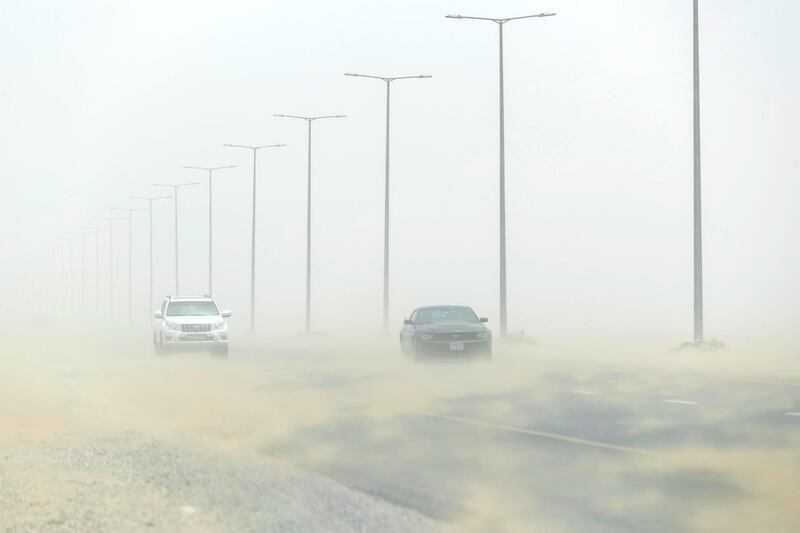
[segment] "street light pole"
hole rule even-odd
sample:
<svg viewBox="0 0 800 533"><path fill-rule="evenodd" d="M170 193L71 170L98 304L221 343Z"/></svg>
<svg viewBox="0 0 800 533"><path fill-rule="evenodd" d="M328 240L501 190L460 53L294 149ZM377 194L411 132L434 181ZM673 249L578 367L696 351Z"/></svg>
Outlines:
<svg viewBox="0 0 800 533"><path fill-rule="evenodd" d="M307 164L307 169L308 173L307 182L307 230L306 263L306 308L305 327L306 333L309 333L311 328L311 197L312 189L311 174L312 134L312 123L317 120L333 118L345 118L347 115L338 115L316 116L309 117L280 114L275 114L276 117L299 119L307 121L308 134L307 147L308 145Z"/></svg>
<svg viewBox="0 0 800 533"><path fill-rule="evenodd" d="M173 189L174 209L174 238L175 248L174 252L175 258L175 296L179 296L179 265L178 216L178 192L180 188L193 185L199 185L199 182L185 182L187 183L175 184L153 184L153 186L160 187L167 187Z"/></svg>
<svg viewBox="0 0 800 533"><path fill-rule="evenodd" d="M698 0L693 0L693 138L693 149L694 153L693 170L693 188L694 196L693 207L694 239L693 246L694 310L694 341L701 344L704 340L704 312L703 289L703 257L702 234L702 201L701 178L700 101L699 46L699 27Z"/></svg>
<svg viewBox="0 0 800 533"><path fill-rule="evenodd" d="M391 92L390 90L392 81L407 79L419 79L430 78L433 76L427 75L421 75L386 77L353 73L345 73L346 76L377 79L385 82L386 86L385 159L384 224L384 252L383 259L384 263L383 282L383 332L385 336L388 332L389 310L389 238L390 178L390 102Z"/></svg>
<svg viewBox="0 0 800 533"><path fill-rule="evenodd" d="M260 149L267 148L284 147L286 144L262 145L255 146L232 144L224 144L225 147L242 148L248 149L252 151L253 161L252 196L251 254L250 297L250 332L253 332L255 328L255 255L256 213L256 187L257 153Z"/></svg>
<svg viewBox="0 0 800 533"><path fill-rule="evenodd" d="M130 199L142 200L147 201L147 208L145 208L148 212L149 240L149 287L148 312L152 313L153 307L153 230L153 201L159 199L167 199L172 197L170 196L153 196L149 197L133 196Z"/></svg>
<svg viewBox="0 0 800 533"><path fill-rule="evenodd" d="M132 327L132 248L132 213L138 211L144 211L144 208L112 208L112 210L127 212L128 228L128 326Z"/></svg>
<svg viewBox="0 0 800 533"><path fill-rule="evenodd" d="M208 290L208 295L213 295L213 243L212 218L213 214L212 203L212 192L213 172L218 170L225 169L236 168L238 165L227 165L229 166L211 167L183 166L187 169L202 170L208 173L208 192L209 196L208 207Z"/></svg>
<svg viewBox="0 0 800 533"><path fill-rule="evenodd" d="M506 23L515 20L554 16L556 13L541 13L539 14L506 18L473 17L458 15L447 15L446 18L455 19L464 19L489 21L497 24L499 29L499 143L500 147L499 162L499 185L500 193L499 198L500 224L500 321L500 333L504 338L507 334L507 294L506 271L506 246L505 181L505 136L504 83L504 62L503 29Z"/></svg>
<svg viewBox="0 0 800 533"><path fill-rule="evenodd" d="M112 323L114 316L113 279L113 233L114 221L123 220L123 217L95 217L98 219L108 221L109 239L109 257L108 255L109 263L109 319Z"/></svg>

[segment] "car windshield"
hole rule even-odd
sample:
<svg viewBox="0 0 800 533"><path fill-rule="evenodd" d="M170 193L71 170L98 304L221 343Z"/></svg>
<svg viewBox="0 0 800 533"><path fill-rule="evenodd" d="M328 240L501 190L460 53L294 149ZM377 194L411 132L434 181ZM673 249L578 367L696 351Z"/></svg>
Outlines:
<svg viewBox="0 0 800 533"><path fill-rule="evenodd" d="M443 322L474 323L479 322L479 319L472 309L465 307L438 307L436 308L428 308L419 310L416 322L421 323Z"/></svg>
<svg viewBox="0 0 800 533"><path fill-rule="evenodd" d="M218 315L219 313L217 306L211 301L172 301L167 308L167 316L211 316Z"/></svg>

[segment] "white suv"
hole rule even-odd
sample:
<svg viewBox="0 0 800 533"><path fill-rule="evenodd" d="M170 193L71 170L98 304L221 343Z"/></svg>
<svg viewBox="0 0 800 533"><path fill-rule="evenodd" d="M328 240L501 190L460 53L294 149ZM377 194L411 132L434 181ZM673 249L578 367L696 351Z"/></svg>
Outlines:
<svg viewBox="0 0 800 533"><path fill-rule="evenodd" d="M220 311L214 300L209 296L199 297L172 297L168 296L163 301L160 309L154 313L155 319L153 337L154 346L158 354L183 348L206 348L219 355L228 356L228 325L224 319L231 316L231 312L226 310Z"/></svg>

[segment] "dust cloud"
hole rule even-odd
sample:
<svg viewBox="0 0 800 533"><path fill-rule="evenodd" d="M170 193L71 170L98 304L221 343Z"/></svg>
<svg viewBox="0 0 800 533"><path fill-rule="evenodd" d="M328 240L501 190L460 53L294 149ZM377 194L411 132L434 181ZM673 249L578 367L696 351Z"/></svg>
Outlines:
<svg viewBox="0 0 800 533"><path fill-rule="evenodd" d="M589 524L606 526L620 520L645 527L658 523L675 529L713 531L791 530L800 523L796 505L800 476L797 453L800 429L780 420L800 389L800 360L792 353L689 349L675 350L661 347L499 345L492 360L409 360L391 341L303 337L263 338L242 336L227 360L189 352L157 357L145 343L98 337L92 343L80 338L37 339L7 347L2 364L0 395L0 445L9 450L33 444L135 435L222 457L247 457L256 463L275 459L433 517L462 531L522 531L535 527L555 531L577 531ZM700 405L667 407L685 410L677 415L654 406L653 397L696 401ZM588 445L565 442L561 438L586 438ZM585 399L600 404L581 414ZM633 448L632 452L605 449L605 445Z"/></svg>

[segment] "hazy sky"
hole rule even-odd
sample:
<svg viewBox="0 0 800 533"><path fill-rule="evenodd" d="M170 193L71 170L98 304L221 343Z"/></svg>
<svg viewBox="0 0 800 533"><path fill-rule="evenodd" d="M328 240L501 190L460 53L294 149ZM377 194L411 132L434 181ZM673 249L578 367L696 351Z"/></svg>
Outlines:
<svg viewBox="0 0 800 533"><path fill-rule="evenodd" d="M250 153L222 148L222 143L287 144L287 148L261 152L259 173L258 272L261 328L290 331L302 328L305 274L305 125L272 114L348 114L348 119L317 122L314 127L314 323L320 330L379 328L382 278L384 87L380 81L343 77L349 71L383 75L432 74L433 79L400 81L393 86L392 173L392 321L396 325L413 306L436 303L468 303L497 326L497 28L488 22L445 20L445 13L504 17L556 10L558 17L511 22L506 28L509 327L543 339L581 337L690 339L691 331L691 0L453 1L169 1L3 1L0 10L0 175L4 202L0 211L5 255L0 266L3 306L30 317L30 305L15 302L25 293L57 303L59 293L29 288L32 281L52 280L52 255L59 239L114 207L133 206L127 196L156 193L151 182L202 181L181 196L182 293L206 290L207 193L205 176L180 167L238 164L242 167L219 174L215 182L216 295L244 325L248 313ZM799 4L793 0L701 0L702 119L705 208L707 334L730 342L771 337L797 341L798 271L800 80L797 61ZM155 210L156 295L173 293L171 204L166 201ZM146 224L140 213L134 224L134 307L146 322ZM128 229L121 223L115 236L117 315L124 311ZM93 279L94 241L87 239L89 279ZM101 250L101 279L107 276L106 254Z"/></svg>

